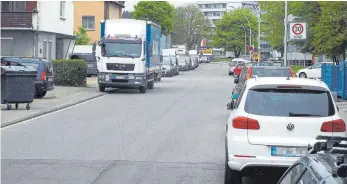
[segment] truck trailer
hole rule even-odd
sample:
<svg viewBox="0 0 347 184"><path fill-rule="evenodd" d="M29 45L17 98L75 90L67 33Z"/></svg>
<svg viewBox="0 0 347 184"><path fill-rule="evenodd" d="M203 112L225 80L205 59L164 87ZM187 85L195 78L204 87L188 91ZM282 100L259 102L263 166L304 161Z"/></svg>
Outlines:
<svg viewBox="0 0 347 184"><path fill-rule="evenodd" d="M161 27L153 22L140 20L128 19L110 19L101 21L101 40L94 44L92 49L98 63L99 63L98 84L100 91L104 92L105 88L138 89L142 93L146 93L147 89L154 89L154 83L161 80L161 64L160 47ZM101 53L97 54L98 47L100 47Z"/></svg>

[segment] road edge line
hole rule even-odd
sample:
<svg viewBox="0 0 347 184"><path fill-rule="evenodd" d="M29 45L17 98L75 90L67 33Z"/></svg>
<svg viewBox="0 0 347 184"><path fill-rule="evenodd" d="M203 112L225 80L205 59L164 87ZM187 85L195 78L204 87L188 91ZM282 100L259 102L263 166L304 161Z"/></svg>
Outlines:
<svg viewBox="0 0 347 184"><path fill-rule="evenodd" d="M92 96L70 103L53 108L36 113L35 114L29 115L25 117L10 121L9 122L1 123L1 128L4 128L18 123L32 119L47 114L64 109L70 107L71 107L78 104L83 103L90 100L106 95L107 94L97 94Z"/></svg>

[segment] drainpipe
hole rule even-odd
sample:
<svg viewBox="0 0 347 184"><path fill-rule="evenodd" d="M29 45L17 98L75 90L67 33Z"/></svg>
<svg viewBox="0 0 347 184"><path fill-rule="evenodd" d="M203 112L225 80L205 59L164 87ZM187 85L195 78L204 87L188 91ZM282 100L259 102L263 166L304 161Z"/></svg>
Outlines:
<svg viewBox="0 0 347 184"><path fill-rule="evenodd" d="M37 58L39 53L38 43L39 41L38 35L39 35L39 10L38 12L40 4L38 0L37 2L37 6L36 10L33 10L33 13L36 13L36 29L34 35L35 33L34 38L33 48L34 53L34 57Z"/></svg>

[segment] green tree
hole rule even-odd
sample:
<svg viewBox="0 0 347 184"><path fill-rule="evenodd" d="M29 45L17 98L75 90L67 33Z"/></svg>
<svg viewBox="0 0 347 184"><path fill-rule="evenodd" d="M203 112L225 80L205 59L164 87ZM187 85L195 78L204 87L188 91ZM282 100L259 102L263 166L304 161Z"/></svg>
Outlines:
<svg viewBox="0 0 347 184"><path fill-rule="evenodd" d="M171 34L173 27L172 21L174 13L174 6L169 3L165 1L141 1L134 6L134 10L132 13L132 17L136 19L152 21L161 26L161 30L162 34L167 35Z"/></svg>
<svg viewBox="0 0 347 184"><path fill-rule="evenodd" d="M211 32L211 27L210 22L206 19L201 11L197 6L193 5L189 5L187 6L183 6L176 8L174 12L173 23L173 28L174 34L172 38L172 42L177 45L186 44L188 49L192 49L202 38L207 37L208 33Z"/></svg>
<svg viewBox="0 0 347 184"><path fill-rule="evenodd" d="M252 30L257 30L257 18L250 10L245 8L235 10L231 13L225 12L222 18L216 25L216 29L214 34L213 43L216 47L224 48L228 51L233 51L238 58L245 45L244 46L245 39L244 41L245 30L248 36L249 34L249 30L247 18L250 22L250 27L251 25ZM252 31L253 37L256 36L256 31ZM249 41L246 40L247 44Z"/></svg>
<svg viewBox="0 0 347 184"><path fill-rule="evenodd" d="M76 36L78 36L78 39L76 41L76 45L86 45L90 43L91 39L88 35L87 32L87 30L81 26L77 29L79 30L73 34Z"/></svg>

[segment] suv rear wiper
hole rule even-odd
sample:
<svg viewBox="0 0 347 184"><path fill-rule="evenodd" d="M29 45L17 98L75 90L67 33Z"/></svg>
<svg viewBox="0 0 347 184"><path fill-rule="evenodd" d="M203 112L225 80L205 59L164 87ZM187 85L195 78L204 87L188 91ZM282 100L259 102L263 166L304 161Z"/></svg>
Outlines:
<svg viewBox="0 0 347 184"><path fill-rule="evenodd" d="M297 113L289 112L289 116L292 117L303 117L305 116L310 117L308 116L315 117L322 117L322 115L312 114L303 114Z"/></svg>

